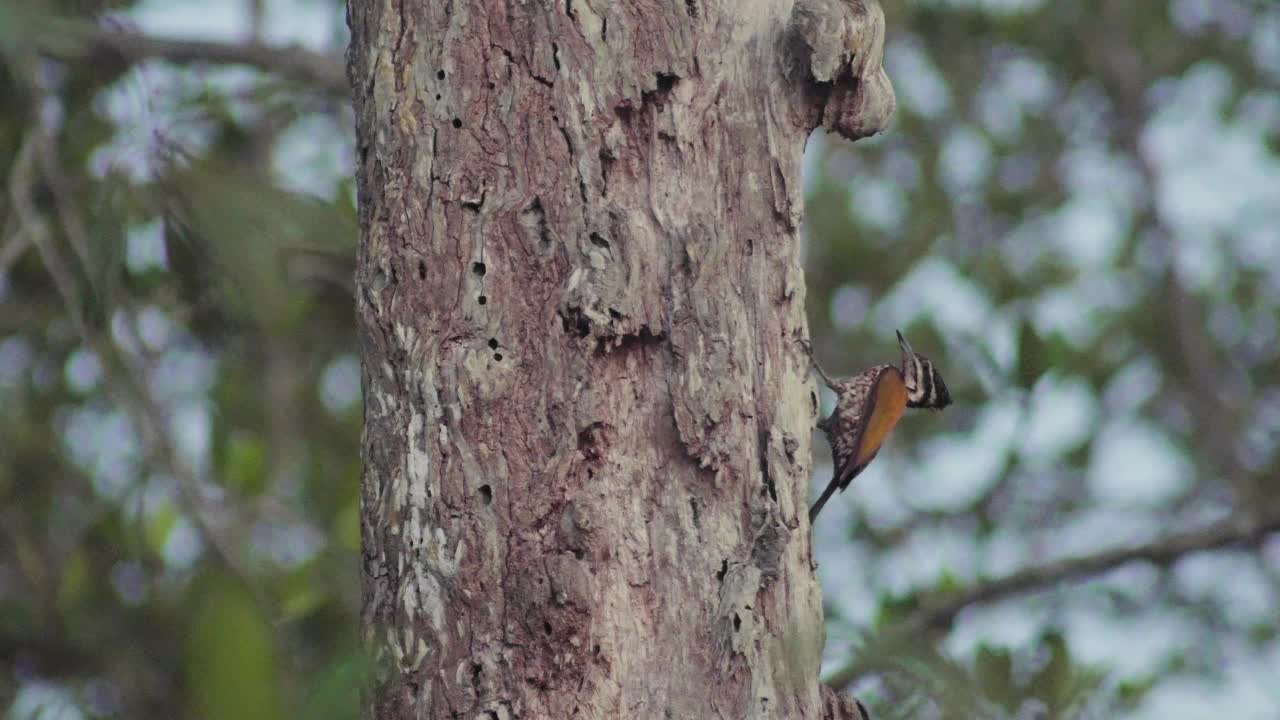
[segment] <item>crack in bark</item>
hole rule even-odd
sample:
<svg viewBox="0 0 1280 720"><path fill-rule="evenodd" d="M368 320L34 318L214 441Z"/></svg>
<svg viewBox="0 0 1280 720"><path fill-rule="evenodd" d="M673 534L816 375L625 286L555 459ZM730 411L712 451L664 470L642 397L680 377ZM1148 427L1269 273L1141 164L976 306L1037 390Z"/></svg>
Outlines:
<svg viewBox="0 0 1280 720"><path fill-rule="evenodd" d="M543 77L535 72L530 64L527 66L516 59L512 51L498 44L491 41L490 48L500 52L511 66L519 69L536 82L548 88L554 88L554 80ZM559 69L557 60L557 70Z"/></svg>

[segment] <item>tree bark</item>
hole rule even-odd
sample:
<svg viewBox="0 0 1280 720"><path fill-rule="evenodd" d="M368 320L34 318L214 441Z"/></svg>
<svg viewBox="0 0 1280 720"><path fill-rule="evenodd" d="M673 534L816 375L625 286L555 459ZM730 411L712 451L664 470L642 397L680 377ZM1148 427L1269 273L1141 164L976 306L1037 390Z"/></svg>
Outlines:
<svg viewBox="0 0 1280 720"><path fill-rule="evenodd" d="M800 264L801 156L809 131L823 125L853 139L881 130L893 108L893 93L880 66L884 16L865 0L643 3L349 0L349 74L355 97L361 230L357 301L364 356L365 418L363 449L364 632L378 672L365 709L377 718L848 718L852 704L819 689L818 670L824 634L806 510L817 399L803 348L805 284Z"/></svg>

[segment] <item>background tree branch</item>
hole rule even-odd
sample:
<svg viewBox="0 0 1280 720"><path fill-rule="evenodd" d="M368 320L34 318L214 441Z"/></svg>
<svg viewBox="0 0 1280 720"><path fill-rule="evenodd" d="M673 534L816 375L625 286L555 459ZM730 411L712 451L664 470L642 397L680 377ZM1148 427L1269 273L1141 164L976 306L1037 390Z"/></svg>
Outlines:
<svg viewBox="0 0 1280 720"><path fill-rule="evenodd" d="M181 64L205 63L245 65L310 85L330 95L346 98L349 94L344 61L339 53L322 53L298 46L276 47L256 42L234 43L159 37L131 31L107 29L90 26L80 26L75 31L77 42L67 42L63 37L56 41L36 39L38 50L49 56L72 61L112 58L131 64L154 59Z"/></svg>
<svg viewBox="0 0 1280 720"><path fill-rule="evenodd" d="M1256 522L1242 521L1238 516L1198 530L1175 534L1148 543L1104 550L1093 554L1071 557L1044 564L1030 566L1000 578L980 582L965 590L925 600L917 610L885 632L876 642L891 647L899 646L926 632L946 628L962 610L974 605L996 602L1018 595L1046 589L1065 581L1093 577L1131 562L1144 561L1161 567L1170 565L1185 555L1235 546L1254 545L1271 533L1280 532L1280 515L1273 515ZM856 660L829 676L826 681L833 688L845 688L870 669L869 665Z"/></svg>

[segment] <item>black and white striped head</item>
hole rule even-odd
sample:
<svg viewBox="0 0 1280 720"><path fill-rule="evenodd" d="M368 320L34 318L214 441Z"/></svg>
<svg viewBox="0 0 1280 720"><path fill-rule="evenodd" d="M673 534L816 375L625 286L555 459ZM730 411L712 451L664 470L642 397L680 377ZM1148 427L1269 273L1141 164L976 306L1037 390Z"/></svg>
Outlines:
<svg viewBox="0 0 1280 720"><path fill-rule="evenodd" d="M907 406L911 408L924 408L940 410L951 404L951 399L943 379L929 359L913 352L911 346L899 331L897 335L902 355L902 364L901 369L908 397Z"/></svg>

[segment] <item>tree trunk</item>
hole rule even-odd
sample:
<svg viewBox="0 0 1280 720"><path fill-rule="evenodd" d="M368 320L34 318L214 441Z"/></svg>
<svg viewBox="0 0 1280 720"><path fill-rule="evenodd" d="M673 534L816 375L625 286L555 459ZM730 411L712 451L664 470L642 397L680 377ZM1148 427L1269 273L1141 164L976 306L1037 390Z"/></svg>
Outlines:
<svg viewBox="0 0 1280 720"><path fill-rule="evenodd" d="M378 718L852 718L852 703L819 690L818 669L824 634L806 510L817 399L802 344L807 335L798 233L803 145L818 125L855 138L880 130L892 110L893 93L880 67L884 16L869 0L638 3L568 0L564 3L467 0L349 0L350 74L355 96L361 229L358 310L364 352L365 420L363 455L364 630L378 673L366 710Z"/></svg>

